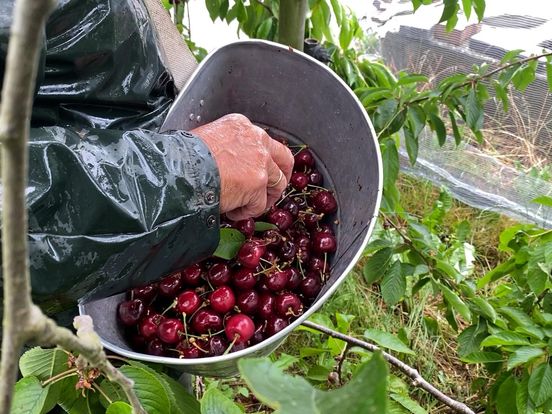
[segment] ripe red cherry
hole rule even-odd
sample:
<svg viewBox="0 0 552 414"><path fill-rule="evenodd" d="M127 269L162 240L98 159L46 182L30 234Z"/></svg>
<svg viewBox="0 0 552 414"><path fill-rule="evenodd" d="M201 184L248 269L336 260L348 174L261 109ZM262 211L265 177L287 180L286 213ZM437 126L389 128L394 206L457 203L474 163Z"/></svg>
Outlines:
<svg viewBox="0 0 552 414"><path fill-rule="evenodd" d="M264 330L265 326L265 322L261 323L257 323L255 327L255 331L251 339L250 340L251 345L253 345L262 342L265 338L265 334Z"/></svg>
<svg viewBox="0 0 552 414"><path fill-rule="evenodd" d="M252 270L247 268L240 268L233 274L232 278L232 282L235 287L240 290L246 290L251 289L255 286L257 282L257 278L254 274Z"/></svg>
<svg viewBox="0 0 552 414"><path fill-rule="evenodd" d="M319 293L321 291L322 285L321 279L318 275L309 273L307 277L301 281L299 288L301 292L306 298L310 299L314 299Z"/></svg>
<svg viewBox="0 0 552 414"><path fill-rule="evenodd" d="M206 308L207 309L201 309L196 313L192 319L192 326L195 332L199 335L207 334L216 332L221 330L223 326L222 319L220 315L210 309Z"/></svg>
<svg viewBox="0 0 552 414"><path fill-rule="evenodd" d="M237 260L242 266L247 268L254 269L258 266L262 257L266 250L266 246L261 242L257 240L253 240L244 243L238 252L237 256Z"/></svg>
<svg viewBox="0 0 552 414"><path fill-rule="evenodd" d="M184 331L184 327L182 322L178 319L171 318L167 318L159 324L157 331L157 335L161 341L167 344L177 344L180 340L180 333Z"/></svg>
<svg viewBox="0 0 552 414"><path fill-rule="evenodd" d="M284 261L290 261L294 259L297 253L297 246L290 240L285 240L279 250L279 257Z"/></svg>
<svg viewBox="0 0 552 414"><path fill-rule="evenodd" d="M337 244L335 236L327 233L315 232L312 238L312 247L313 251L320 254L325 253L331 253L335 252L337 248Z"/></svg>
<svg viewBox="0 0 552 414"><path fill-rule="evenodd" d="M247 219L241 220L234 223L234 227L238 230L248 238L252 237L254 233L255 229L255 222L253 218L249 218Z"/></svg>
<svg viewBox="0 0 552 414"><path fill-rule="evenodd" d="M240 310L242 312L246 314L253 315L257 311L259 300L259 294L254 290L246 290L248 291L243 291L239 293L236 300L236 304Z"/></svg>
<svg viewBox="0 0 552 414"><path fill-rule="evenodd" d="M163 343L157 338L154 338L154 339L147 343L146 350L147 353L151 355L158 356L164 356L165 354L165 347Z"/></svg>
<svg viewBox="0 0 552 414"><path fill-rule="evenodd" d="M297 153L294 157L294 169L299 170L304 168L308 169L314 166L315 162L314 157L312 153L309 149L303 149Z"/></svg>
<svg viewBox="0 0 552 414"><path fill-rule="evenodd" d="M289 280L289 273L284 270L282 271L274 271L267 274L266 278L266 282L268 289L275 292L279 291L285 288Z"/></svg>
<svg viewBox="0 0 552 414"><path fill-rule="evenodd" d="M300 211L303 210L305 210L308 206L305 197L298 196L294 196L293 199L293 200L297 205Z"/></svg>
<svg viewBox="0 0 552 414"><path fill-rule="evenodd" d="M182 278L180 272L176 272L162 279L159 283L159 293L166 297L174 298L180 289L182 285Z"/></svg>
<svg viewBox="0 0 552 414"><path fill-rule="evenodd" d="M219 356L223 354L228 347L228 342L220 335L216 335L209 338L207 343L207 347L209 356Z"/></svg>
<svg viewBox="0 0 552 414"><path fill-rule="evenodd" d="M292 267L285 270L288 274L288 282L286 286L287 289L291 290L295 290L299 285L301 283L302 277L298 270Z"/></svg>
<svg viewBox="0 0 552 414"><path fill-rule="evenodd" d="M176 309L179 313L190 315L194 312L200 307L201 303L201 299L195 291L191 290L187 290L179 294L177 298Z"/></svg>
<svg viewBox="0 0 552 414"><path fill-rule="evenodd" d="M320 220L321 220L322 216L314 213L308 212L303 213L305 214L300 214L301 219L303 223L309 230L313 230L317 228Z"/></svg>
<svg viewBox="0 0 552 414"><path fill-rule="evenodd" d="M183 340L177 345L176 349L180 356L178 357L188 359L199 358L203 356L199 348L195 346L187 340Z"/></svg>
<svg viewBox="0 0 552 414"><path fill-rule="evenodd" d="M298 191L301 191L305 189L309 183L309 178L306 173L300 172L294 172L291 177L290 180L290 185Z"/></svg>
<svg viewBox="0 0 552 414"><path fill-rule="evenodd" d="M266 319L273 316L273 312L274 296L268 293L262 293L259 298L259 302L257 311L257 315L261 317L262 319Z"/></svg>
<svg viewBox="0 0 552 414"><path fill-rule="evenodd" d="M221 286L227 284L230 280L231 274L228 266L226 263L218 262L213 265L209 268L208 275L208 279L210 283L214 286Z"/></svg>
<svg viewBox="0 0 552 414"><path fill-rule="evenodd" d="M130 297L133 299L138 299L142 300L144 304L150 304L155 297L157 293L158 287L156 283L152 283L144 286L134 288L131 291Z"/></svg>
<svg viewBox="0 0 552 414"><path fill-rule="evenodd" d="M282 243L283 239L282 235L281 234L278 230L274 229L268 229L270 230L266 230L263 234L263 239L268 246L278 246Z"/></svg>
<svg viewBox="0 0 552 414"><path fill-rule="evenodd" d="M120 320L124 325L128 326L132 326L137 324L144 314L145 310L144 303L139 299L132 299L134 300L125 301L119 304L118 309L118 315Z"/></svg>
<svg viewBox="0 0 552 414"><path fill-rule="evenodd" d="M160 314L156 313L148 316L140 322L139 327L140 334L147 340L150 340L157 337L157 329L159 325L165 318Z"/></svg>
<svg viewBox="0 0 552 414"><path fill-rule="evenodd" d="M279 332L288 326L288 323L286 319L276 316L274 316L268 319L267 319L266 323L265 332L268 337L272 336Z"/></svg>
<svg viewBox="0 0 552 414"><path fill-rule="evenodd" d="M258 293L269 293L272 291L268 288L267 283L265 276L258 281L258 282L255 288Z"/></svg>
<svg viewBox="0 0 552 414"><path fill-rule="evenodd" d="M233 308L235 304L235 297L232 289L227 286L221 286L215 290L211 293L209 299L211 308L216 312L221 314L225 314Z"/></svg>
<svg viewBox="0 0 552 414"><path fill-rule="evenodd" d="M255 327L254 323L251 318L246 315L242 314L237 314L232 316L227 320L225 330L226 335L229 341L235 341L235 343L244 343L248 341L253 335L255 331Z"/></svg>
<svg viewBox="0 0 552 414"><path fill-rule="evenodd" d="M297 317L303 313L303 305L299 297L293 293L289 292L284 292L277 295L274 300L274 310L276 314L280 316L285 318L290 317Z"/></svg>
<svg viewBox="0 0 552 414"><path fill-rule="evenodd" d="M324 259L316 256L312 256L309 261L308 268L309 271L320 272L324 272L328 270L327 268L328 266Z"/></svg>
<svg viewBox="0 0 552 414"><path fill-rule="evenodd" d="M201 276L203 270L200 264L194 264L183 270L181 272L182 279L184 284L192 287L196 287L200 284L202 280Z"/></svg>
<svg viewBox="0 0 552 414"><path fill-rule="evenodd" d="M333 194L326 190L318 191L311 196L311 202L313 207L316 212L321 213L327 214L334 213L337 209L337 202Z"/></svg>
<svg viewBox="0 0 552 414"><path fill-rule="evenodd" d="M310 238L306 235L302 234L300 235L294 239L295 244L300 248L310 248L311 243Z"/></svg>
<svg viewBox="0 0 552 414"><path fill-rule="evenodd" d="M288 211L278 208L271 211L267 214L267 221L277 226L279 230L283 232L289 228L293 223L293 218L292 214Z"/></svg>
<svg viewBox="0 0 552 414"><path fill-rule="evenodd" d="M299 212L299 206L292 200L288 200L282 205L282 209L289 212L295 219L298 216Z"/></svg>
<svg viewBox="0 0 552 414"><path fill-rule="evenodd" d="M323 178L322 174L318 171L316 170L312 170L308 176L309 182L309 184L317 186L322 186L323 182Z"/></svg>

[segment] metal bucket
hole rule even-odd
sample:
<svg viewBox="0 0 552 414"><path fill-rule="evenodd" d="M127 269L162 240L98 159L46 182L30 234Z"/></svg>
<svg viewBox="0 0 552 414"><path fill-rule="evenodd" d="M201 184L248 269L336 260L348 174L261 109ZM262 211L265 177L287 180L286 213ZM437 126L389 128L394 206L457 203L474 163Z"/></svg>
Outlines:
<svg viewBox="0 0 552 414"><path fill-rule="evenodd" d="M161 130L188 130L229 113L241 113L257 123L276 128L292 139L297 138L311 147L336 193L339 207L337 233L338 249L331 261L331 277L314 303L305 313L286 328L263 342L240 351L222 356L197 359L181 359L153 356L134 352L129 348L117 325L116 308L125 293L79 305L80 313L90 315L105 347L123 356L139 360L163 364L192 374L223 377L237 374L237 361L243 357L266 356L276 349L294 329L321 307L344 279L360 257L373 229L380 204L382 189L382 164L375 133L363 107L354 94L343 81L324 65L307 55L275 43L256 40L249 40L228 44L209 54L196 70L174 103Z"/></svg>

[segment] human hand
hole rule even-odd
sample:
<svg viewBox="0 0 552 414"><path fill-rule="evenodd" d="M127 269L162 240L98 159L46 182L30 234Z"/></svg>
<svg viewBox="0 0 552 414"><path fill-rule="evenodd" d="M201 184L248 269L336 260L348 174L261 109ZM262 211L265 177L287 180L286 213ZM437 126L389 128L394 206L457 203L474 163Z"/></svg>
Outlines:
<svg viewBox="0 0 552 414"><path fill-rule="evenodd" d="M271 138L263 129L252 124L248 118L239 114L230 114L190 131L198 136L206 143L218 166L221 182L220 209L221 213L225 213L230 220L241 220L247 218L259 216L275 203L284 191L291 176L294 161L291 151L284 145Z"/></svg>

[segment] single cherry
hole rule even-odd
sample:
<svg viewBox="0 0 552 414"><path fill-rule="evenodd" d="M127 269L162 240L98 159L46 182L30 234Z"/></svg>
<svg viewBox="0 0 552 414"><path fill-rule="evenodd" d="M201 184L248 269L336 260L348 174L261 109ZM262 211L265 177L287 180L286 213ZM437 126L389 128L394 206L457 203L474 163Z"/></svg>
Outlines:
<svg viewBox="0 0 552 414"><path fill-rule="evenodd" d="M321 279L318 275L309 273L307 277L301 281L299 288L301 292L306 298L310 299L314 299L319 293L321 291L322 285Z"/></svg>
<svg viewBox="0 0 552 414"><path fill-rule="evenodd" d="M259 296L259 301L258 305L257 314L259 316L263 319L267 319L273 315L274 296L268 293L264 293Z"/></svg>
<svg viewBox="0 0 552 414"><path fill-rule="evenodd" d="M164 356L165 354L165 347L163 343L157 338L154 338L154 339L147 343L146 350L147 353L151 355L158 356Z"/></svg>
<svg viewBox="0 0 552 414"><path fill-rule="evenodd" d="M323 184L323 177L321 173L317 170L313 170L308 174L309 184L317 186L322 186Z"/></svg>
<svg viewBox="0 0 552 414"><path fill-rule="evenodd" d="M225 314L233 308L235 304L235 297L233 292L231 288L227 286L221 286L212 292L209 297L210 305L213 310L221 314Z"/></svg>
<svg viewBox="0 0 552 414"><path fill-rule="evenodd" d="M323 258L316 256L312 256L309 261L308 267L307 267L309 271L320 272L325 272L329 269L327 269L327 264Z"/></svg>
<svg viewBox="0 0 552 414"><path fill-rule="evenodd" d="M313 230L317 228L320 220L321 220L322 216L322 215L317 214L310 212L303 212L305 213L300 213L300 217L306 228L310 230Z"/></svg>
<svg viewBox="0 0 552 414"><path fill-rule="evenodd" d="M159 325L165 318L165 317L158 313L155 313L148 316L141 321L139 325L139 332L146 340L150 340L157 337L157 329Z"/></svg>
<svg viewBox="0 0 552 414"><path fill-rule="evenodd" d="M305 210L308 206L305 197L298 196L294 196L293 199L293 200L297 205L300 211Z"/></svg>
<svg viewBox="0 0 552 414"><path fill-rule="evenodd" d="M178 319L172 318L167 318L160 323L157 330L157 334L160 340L168 344L175 344L180 341L180 333L184 331L184 327L182 322Z"/></svg>
<svg viewBox="0 0 552 414"><path fill-rule="evenodd" d="M285 240L279 250L279 257L284 261L290 261L294 259L297 253L297 246L290 240Z"/></svg>
<svg viewBox="0 0 552 414"><path fill-rule="evenodd" d="M267 214L267 221L277 226L280 231L284 231L288 229L293 223L293 218L292 214L288 211L281 209L276 208Z"/></svg>
<svg viewBox="0 0 552 414"><path fill-rule="evenodd" d="M218 356L223 355L228 347L228 343L222 335L211 336L208 340L207 345L209 356Z"/></svg>
<svg viewBox="0 0 552 414"><path fill-rule="evenodd" d="M320 254L325 253L331 253L335 252L337 248L337 244L335 236L327 233L315 232L312 238L312 247L313 251Z"/></svg>
<svg viewBox="0 0 552 414"><path fill-rule="evenodd" d="M265 332L267 336L268 337L272 336L279 332L288 326L288 323L286 319L276 316L272 316L271 318L267 319L266 323Z"/></svg>
<svg viewBox="0 0 552 414"><path fill-rule="evenodd" d="M267 262L271 263L275 263L277 256L275 252L271 250L267 249L265 253L262 258L264 260Z"/></svg>
<svg viewBox="0 0 552 414"><path fill-rule="evenodd" d="M249 316L242 314L237 314L231 316L226 323L225 330L226 336L229 341L235 341L235 343L244 343L248 341L253 335L255 331L255 326L253 320Z"/></svg>
<svg viewBox="0 0 552 414"><path fill-rule="evenodd" d="M302 191L306 188L309 183L309 178L306 173L296 171L292 173L290 180L290 184L294 189L298 191Z"/></svg>
<svg viewBox="0 0 552 414"><path fill-rule="evenodd" d="M281 234L278 230L274 229L270 229L263 232L263 239L268 246L278 246L282 243L283 239L282 235Z"/></svg>
<svg viewBox="0 0 552 414"><path fill-rule="evenodd" d="M213 309L206 308L198 310L192 319L192 326L195 332L199 335L207 334L211 332L212 333L222 330L223 325L221 316L212 310Z"/></svg>
<svg viewBox="0 0 552 414"><path fill-rule="evenodd" d="M254 290L246 290L248 291L243 291L239 293L236 300L236 304L240 311L246 314L253 315L256 311L258 306L259 300L259 294Z"/></svg>
<svg viewBox="0 0 552 414"><path fill-rule="evenodd" d="M132 289L130 295L132 299L138 299L142 300L144 304L150 304L153 300L157 294L158 286L155 282L144 286L138 287Z"/></svg>
<svg viewBox="0 0 552 414"><path fill-rule="evenodd" d="M257 278L254 274L252 270L247 268L240 268L233 274L231 280L236 289L241 290L246 290L254 288L257 282Z"/></svg>
<svg viewBox="0 0 552 414"><path fill-rule="evenodd" d="M290 317L297 317L303 313L303 305L299 297L293 293L289 292L284 292L277 295L274 300L274 310L276 314L280 316L285 318Z"/></svg>
<svg viewBox="0 0 552 414"><path fill-rule="evenodd" d="M264 330L265 326L265 322L262 322L255 325L255 331L251 339L250 338L250 343L253 345L262 342L265 338L265 334Z"/></svg>
<svg viewBox="0 0 552 414"><path fill-rule="evenodd" d="M288 274L288 282L286 286L286 288L290 290L294 290L299 287L300 283L301 283L302 277L298 270L296 268L292 267L285 270Z"/></svg>
<svg viewBox="0 0 552 414"><path fill-rule="evenodd" d="M289 212L292 216L293 218L297 218L297 217L299 213L299 206L292 200L288 200L282 205L282 209Z"/></svg>
<svg viewBox="0 0 552 414"><path fill-rule="evenodd" d="M315 165L315 161L314 157L312 153L309 149L303 149L297 153L294 157L294 169L299 170L304 168L309 169Z"/></svg>
<svg viewBox="0 0 552 414"><path fill-rule="evenodd" d="M268 288L272 291L277 292L285 288L289 280L289 273L284 270L280 271L275 271L271 272L266 275L266 283Z"/></svg>
<svg viewBox="0 0 552 414"><path fill-rule="evenodd" d="M243 266L247 268L254 269L259 265L261 258L266 251L266 247L261 241L255 240L251 240L243 244L239 250L237 256L237 261Z"/></svg>
<svg viewBox="0 0 552 414"><path fill-rule="evenodd" d="M311 202L313 207L316 212L321 213L328 214L333 213L337 211L337 202L335 198L332 193L326 190L322 190L314 193L311 197Z"/></svg>
<svg viewBox="0 0 552 414"><path fill-rule="evenodd" d="M177 345L176 349L179 354L179 358L189 359L198 358L203 357L202 352L199 348L195 346L188 340L184 339Z"/></svg>
<svg viewBox="0 0 552 414"><path fill-rule="evenodd" d="M176 296L182 285L182 278L180 272L176 272L162 279L159 283L159 293L163 296L173 298Z"/></svg>
<svg viewBox="0 0 552 414"><path fill-rule="evenodd" d="M195 264L188 267L181 271L182 280L184 284L193 287L195 287L201 284L202 280L202 276L203 270L200 264Z"/></svg>
<svg viewBox="0 0 552 414"><path fill-rule="evenodd" d="M202 301L198 294L192 290L186 290L178 295L177 299L176 308L177 312L183 314L190 315L197 310L200 306Z"/></svg>
<svg viewBox="0 0 552 414"><path fill-rule="evenodd" d="M227 264L222 262L217 262L210 267L208 273L208 279L210 283L214 286L219 286L226 285L230 281L231 275L229 268Z"/></svg>
<svg viewBox="0 0 552 414"><path fill-rule="evenodd" d="M255 229L255 222L253 218L249 218L247 219L241 220L234 223L234 227L238 230L248 238L250 238L253 236Z"/></svg>
<svg viewBox="0 0 552 414"><path fill-rule="evenodd" d="M124 301L119 304L118 309L118 315L120 320L124 325L128 326L132 326L137 324L144 314L146 308L142 300L138 299L134 299L132 300Z"/></svg>

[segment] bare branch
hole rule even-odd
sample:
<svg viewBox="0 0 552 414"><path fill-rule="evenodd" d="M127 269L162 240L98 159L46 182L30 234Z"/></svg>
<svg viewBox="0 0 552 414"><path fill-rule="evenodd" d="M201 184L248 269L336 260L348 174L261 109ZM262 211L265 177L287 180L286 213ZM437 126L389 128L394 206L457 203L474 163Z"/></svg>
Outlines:
<svg viewBox="0 0 552 414"><path fill-rule="evenodd" d="M397 358L383 351L377 346L372 344L341 333L306 320L302 325L307 327L324 333L330 336L344 341L348 344L360 347L372 352L381 351L385 360L392 365L397 368L411 379L413 386L421 388L429 393L441 402L459 413L466 414L476 414L469 407L464 404L449 397L440 391L434 386L425 380L416 369L411 367Z"/></svg>

